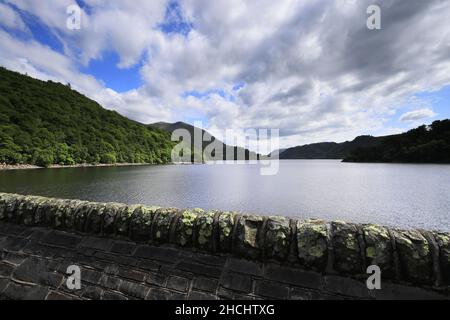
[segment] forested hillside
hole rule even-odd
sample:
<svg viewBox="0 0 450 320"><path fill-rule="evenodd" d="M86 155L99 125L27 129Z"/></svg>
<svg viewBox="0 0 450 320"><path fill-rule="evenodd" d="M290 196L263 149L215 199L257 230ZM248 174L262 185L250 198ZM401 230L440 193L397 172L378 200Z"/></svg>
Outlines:
<svg viewBox="0 0 450 320"><path fill-rule="evenodd" d="M96 102L71 89L69 85L65 85L49 81L44 82L0 67L0 163L15 164L33 164L41 166L47 166L51 164L71 165L85 163L146 163L159 164L169 162L173 144L170 140L170 136L165 132L156 128L151 128L128 119L115 112L104 109Z"/></svg>
<svg viewBox="0 0 450 320"><path fill-rule="evenodd" d="M426 163L450 163L450 120L434 121L430 126L421 126L399 135L378 138L381 143L374 147L356 149L348 156L343 160L349 162L403 162Z"/></svg>
<svg viewBox="0 0 450 320"><path fill-rule="evenodd" d="M300 146L287 149L280 153L280 159L342 159L350 155L355 149L375 146L380 143L379 139L371 136L360 136L353 140L341 143L330 142L318 143Z"/></svg>
<svg viewBox="0 0 450 320"><path fill-rule="evenodd" d="M187 149L189 149L191 154L191 162L195 162L199 160L205 161L212 160L209 158L204 159L205 150L210 143L215 141L217 145L217 150L221 150L221 156L217 155L213 152L212 156L215 157L220 158L220 160L255 160L260 158L260 155L247 149L240 147L227 145L206 131L183 122L170 123L160 122L149 125L153 127L161 129L171 134L178 129L185 129L191 134L191 142ZM194 133L195 129L199 131L202 141L201 148L195 146L194 141Z"/></svg>

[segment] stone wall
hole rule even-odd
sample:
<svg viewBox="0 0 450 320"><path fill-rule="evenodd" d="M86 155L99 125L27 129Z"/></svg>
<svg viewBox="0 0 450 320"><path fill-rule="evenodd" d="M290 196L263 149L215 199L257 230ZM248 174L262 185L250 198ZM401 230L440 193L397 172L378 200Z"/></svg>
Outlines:
<svg viewBox="0 0 450 320"><path fill-rule="evenodd" d="M378 265L381 269L383 278L396 283L407 283L417 286L436 289L447 295L450 282L450 234L446 233L420 230L399 230L376 225L361 225L337 221L329 223L321 220L298 220L281 217L250 215L231 212L207 211L199 209L185 210L113 203L97 203L75 200L50 199L42 197L0 193L0 222L31 227L42 227L80 234L154 245L171 245L211 254L215 256L227 255L259 262L268 262L325 275L337 275L357 279L367 279L366 269L370 265Z"/></svg>

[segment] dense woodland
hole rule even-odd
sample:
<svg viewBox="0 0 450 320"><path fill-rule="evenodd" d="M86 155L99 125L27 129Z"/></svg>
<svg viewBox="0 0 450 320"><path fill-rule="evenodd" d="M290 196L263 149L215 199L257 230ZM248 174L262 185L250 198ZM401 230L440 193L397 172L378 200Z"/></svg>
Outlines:
<svg viewBox="0 0 450 320"><path fill-rule="evenodd" d="M65 85L50 81L44 82L0 67L0 163L15 164L32 164L40 166L47 166L54 164L71 165L85 163L143 163L160 164L170 162L171 150L174 144L167 132L156 128L151 128L128 119L115 112L104 109L96 102L71 89L69 84Z"/></svg>
<svg viewBox="0 0 450 320"><path fill-rule="evenodd" d="M329 142L310 144L291 148L284 150L280 153L280 159L342 159L350 155L354 151L359 148L363 148L375 146L380 143L379 139L371 136L360 136L353 140L341 143Z"/></svg>
<svg viewBox="0 0 450 320"><path fill-rule="evenodd" d="M450 120L434 121L429 127L424 125L402 134L377 138L380 142L377 146L356 149L348 156L343 160L349 162L403 162L426 163L450 163Z"/></svg>
<svg viewBox="0 0 450 320"><path fill-rule="evenodd" d="M280 155L280 159L344 159L345 162L388 162L441 163L450 163L450 120L434 121L430 126L424 125L401 134L379 137L365 136L361 136L351 141L340 143L329 142L312 144L286 149Z"/></svg>

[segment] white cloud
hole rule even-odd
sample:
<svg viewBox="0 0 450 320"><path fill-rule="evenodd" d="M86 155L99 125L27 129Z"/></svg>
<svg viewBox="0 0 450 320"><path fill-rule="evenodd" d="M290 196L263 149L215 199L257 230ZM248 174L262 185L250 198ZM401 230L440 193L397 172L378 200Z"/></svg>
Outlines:
<svg viewBox="0 0 450 320"><path fill-rule="evenodd" d="M9 6L2 3L0 3L0 25L2 25L6 27L11 29L15 29L21 31L26 32L29 30L28 29L23 21L17 12Z"/></svg>
<svg viewBox="0 0 450 320"><path fill-rule="evenodd" d="M283 141L280 147L326 140L345 141L361 134L381 134L399 130L385 127L385 123L405 108L418 108L414 114L405 113L402 118L432 116L429 106L408 105L417 92L436 91L450 83L450 2L435 0L384 1L376 0L307 1L285 0L189 0L179 1L184 20L194 27L187 36L177 33L166 34L157 28L164 20L168 1L115 1L85 0L89 8L83 13L82 30L75 32L65 29L65 7L74 2L69 0L48 0L44 2L17 0L7 0L19 8L39 17L64 44L65 54L56 53L34 41L25 42L0 34L6 41L1 43L0 63L29 70L41 78L54 77L73 83L83 92L97 99L106 106L142 122L185 120L197 117L207 119L211 130L257 128L280 128ZM91 77L78 72L78 63L88 64L92 59L100 59L106 51L118 52L120 68L127 68L141 61L142 87L120 94L107 88ZM366 28L366 7L375 3L382 7L382 30L371 31ZM211 92L211 95L182 97L184 92ZM217 88L233 95L233 100L217 94ZM231 90L236 83L246 83L239 91Z"/></svg>
<svg viewBox="0 0 450 320"><path fill-rule="evenodd" d="M429 109L418 109L420 110L416 110L405 113L400 117L400 121L407 122L421 120L433 117L437 115L433 110Z"/></svg>

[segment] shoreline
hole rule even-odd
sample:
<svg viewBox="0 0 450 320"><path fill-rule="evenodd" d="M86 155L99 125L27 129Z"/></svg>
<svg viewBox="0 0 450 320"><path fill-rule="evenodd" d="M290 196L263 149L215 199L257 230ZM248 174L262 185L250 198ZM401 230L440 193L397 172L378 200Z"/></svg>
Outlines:
<svg viewBox="0 0 450 320"><path fill-rule="evenodd" d="M115 167L138 166L146 166L155 165L157 164L143 163L118 163L114 164L87 164L65 165L51 165L48 167L42 167L34 165L26 164L9 165L5 164L0 164L0 171L26 170L50 169L54 169L77 168L83 168L106 167Z"/></svg>

